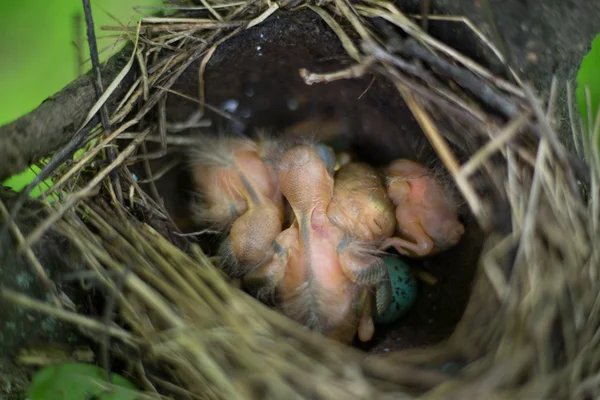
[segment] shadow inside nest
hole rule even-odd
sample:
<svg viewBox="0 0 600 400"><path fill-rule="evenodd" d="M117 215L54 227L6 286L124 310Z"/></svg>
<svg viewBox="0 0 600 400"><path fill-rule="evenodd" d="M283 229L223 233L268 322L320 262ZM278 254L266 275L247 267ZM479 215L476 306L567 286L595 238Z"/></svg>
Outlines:
<svg viewBox="0 0 600 400"><path fill-rule="evenodd" d="M252 136L256 129L265 129L270 132L281 132L293 126L310 136L326 132L333 123L343 138L334 143L338 150L350 151L359 159L374 166L381 166L397 158L413 159L441 171L441 163L396 88L383 79L367 75L359 78L307 85L298 73L301 67L317 73L333 72L353 64L336 35L311 11L300 11L288 15L281 13L218 46L207 65L204 74L204 92L206 103L228 113L227 117L211 108L205 108L204 119L211 119L210 128L187 128L176 135L193 136L199 133L227 131ZM393 325L376 327L375 338L366 344L355 343L357 347L376 353L434 344L449 336L460 319L468 300L483 240L481 231L467 207L462 206L461 217L467 232L457 246L433 257L411 263L432 273L439 281L434 285L420 284L417 303L407 315ZM183 232L194 232L202 229L190 221L191 176L181 162L155 181L155 187L171 217ZM165 113L168 126L187 123L198 112L199 74L201 60L196 60L181 76L167 95ZM461 44L458 49L490 69L497 69L497 64L490 60L490 52L465 25L454 22L431 21L431 33L447 43ZM175 148L165 156L149 163L154 174L184 157ZM196 238L209 255L215 255L217 239L204 235ZM149 177L142 164L137 162L131 169L142 181ZM160 116L148 115L143 124L155 125ZM158 143L148 143L148 152L160 151ZM141 184L149 194L154 189L148 184ZM300 125L306 121L316 122L314 126ZM460 149L453 149L460 156Z"/></svg>

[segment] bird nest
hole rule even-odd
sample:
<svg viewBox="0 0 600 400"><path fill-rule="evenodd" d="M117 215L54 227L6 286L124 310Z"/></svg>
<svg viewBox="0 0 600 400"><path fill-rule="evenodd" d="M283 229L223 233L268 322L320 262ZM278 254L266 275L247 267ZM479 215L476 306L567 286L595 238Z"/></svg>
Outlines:
<svg viewBox="0 0 600 400"><path fill-rule="evenodd" d="M57 152L45 171L53 175L55 202L43 204L43 219L25 236L13 222L23 201L2 208L16 246L24 251L55 300L52 307L2 287L1 298L76 323L116 359L125 360L126 368L149 396L168 395L184 398L246 399L253 398L488 398L595 398L599 392L597 376L600 354L596 329L600 320L598 265L598 168L597 151L583 135L573 134L579 157L569 154L554 132L554 106L558 85L554 82L550 98L542 103L511 69L502 67L501 55L479 32L472 32L471 48L458 50L429 34L392 3L376 0L354 1L335 0L314 2L243 2L209 5L164 17L144 18L136 28L123 31L132 42L111 65L114 71L104 92L78 123L76 135ZM308 118L336 118L347 138L346 144L362 161L381 166L400 156L418 160L443 173L465 202L462 212L468 232L460 245L428 262L440 282L425 298L436 297L441 311L432 311L432 303L421 299L407 320L382 333L379 347L354 349L310 332L244 293L229 281L205 252L211 243L181 232L190 212L184 208L189 177L176 166L180 153L170 150L189 145L198 130L226 130L248 133L262 127L278 133ZM85 276L106 289L104 319L75 312L58 285L48 279L32 248L49 230L66 240L88 272ZM445 319L444 324L417 328L420 322ZM389 343L412 334L412 341L395 347ZM86 150L71 162L62 161L80 147Z"/></svg>

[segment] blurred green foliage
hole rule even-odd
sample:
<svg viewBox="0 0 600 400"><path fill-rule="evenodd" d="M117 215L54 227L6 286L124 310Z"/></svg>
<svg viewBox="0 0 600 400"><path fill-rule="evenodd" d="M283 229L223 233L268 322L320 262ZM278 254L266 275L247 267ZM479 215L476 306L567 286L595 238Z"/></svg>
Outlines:
<svg viewBox="0 0 600 400"><path fill-rule="evenodd" d="M591 100L592 122L597 114L600 97L600 34L592 41L592 48L588 54L583 58L577 78L577 101L581 115L584 121L584 127L587 127L587 123L588 119L587 112L585 94L585 86L589 88Z"/></svg>
<svg viewBox="0 0 600 400"><path fill-rule="evenodd" d="M130 382L118 374L111 374L112 385L106 385L105 371L96 365L77 363L64 363L44 367L37 371L33 376L32 382L27 393L30 400L82 400L86 399L107 400L134 400L139 398L139 390Z"/></svg>
<svg viewBox="0 0 600 400"><path fill-rule="evenodd" d="M36 108L44 99L57 92L79 75L77 51L74 42L77 35L80 35L82 45L81 56L84 61L89 60L89 51L85 34L86 27L81 0L49 0L41 1L29 0L9 1L0 1L0 73L0 126L10 122ZM119 26L119 24L134 26L138 19L154 11L146 8L134 10L134 6L162 6L162 0L91 0L95 29L101 61L105 60L123 46L113 47L120 32L100 30L102 26ZM39 170L37 166L2 183L18 191L28 184ZM75 16L81 16L80 31L76 30ZM84 72L90 70L90 63L86 62L82 68ZM36 189L33 196L40 194Z"/></svg>
<svg viewBox="0 0 600 400"><path fill-rule="evenodd" d="M78 76L77 53L73 42L77 34L81 35L83 45L82 58L87 61L89 54L85 33L82 0L46 0L42 2L31 0L20 1L2 1L0 7L0 47L0 86L4 95L0 97L0 126L13 120L37 107L44 99L60 90ZM162 0L91 0L98 46L100 50L112 47L119 32L101 30L101 26L135 25L136 21L143 16L142 13L149 14L151 10L147 9L133 10L135 6L161 5ZM77 14L81 17L81 30L76 32L74 19ZM107 51L100 54L101 61L106 59L111 53ZM89 70L90 65L88 61L82 69Z"/></svg>

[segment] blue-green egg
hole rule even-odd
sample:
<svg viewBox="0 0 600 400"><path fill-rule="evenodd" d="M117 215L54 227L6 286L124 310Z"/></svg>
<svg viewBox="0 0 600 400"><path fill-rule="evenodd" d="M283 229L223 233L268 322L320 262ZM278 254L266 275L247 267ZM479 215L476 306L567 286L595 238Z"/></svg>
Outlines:
<svg viewBox="0 0 600 400"><path fill-rule="evenodd" d="M417 280L410 266L398 257L391 255L386 255L382 257L386 265L391 283L393 298L391 303L386 311L383 315L378 315L374 303L372 312L374 324L388 324L396 321L406 314L416 302L417 294Z"/></svg>

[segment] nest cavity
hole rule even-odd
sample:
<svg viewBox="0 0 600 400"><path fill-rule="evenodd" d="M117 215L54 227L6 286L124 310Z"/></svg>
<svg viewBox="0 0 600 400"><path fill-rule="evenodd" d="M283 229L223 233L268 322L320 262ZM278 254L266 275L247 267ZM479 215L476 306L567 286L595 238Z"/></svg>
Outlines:
<svg viewBox="0 0 600 400"><path fill-rule="evenodd" d="M600 391L596 377L600 361L597 328L600 319L598 267L598 155L582 133L573 133L578 154L570 154L558 139L553 126L557 81L548 100L541 101L502 60L501 54L482 36L464 25L459 35L436 20L427 33L421 29L418 18L405 14L392 3L375 0L348 2L337 0L314 2L238 2L178 11L174 16L145 18L137 28L126 31L131 59L117 79L131 78L133 83L111 112L110 131L100 125L91 133L86 151L77 161L55 170L53 191L67 190L50 208L40 226L20 241L23 248L33 245L48 229L56 232L80 252L81 261L108 293L106 304L118 310L118 317L108 325L65 310L43 310L85 326L117 360L134 360L127 365L145 391L191 398L239 399L260 398L506 398L595 398ZM442 283L426 289L411 315L377 339L371 355L327 340L298 326L236 288L212 263L205 251L212 244L187 235L195 226L180 229L189 216L190 178L180 163L180 148L190 144L198 132L226 131L249 135L260 130L284 132L308 119L319 121L321 132L332 122L345 138L341 146L376 167L401 157L414 159L434 169L461 201L467 234L457 247L424 262ZM4 298L19 302L20 296L2 288ZM103 150L112 143L119 145L115 156ZM62 307L58 287L51 290Z"/></svg>

